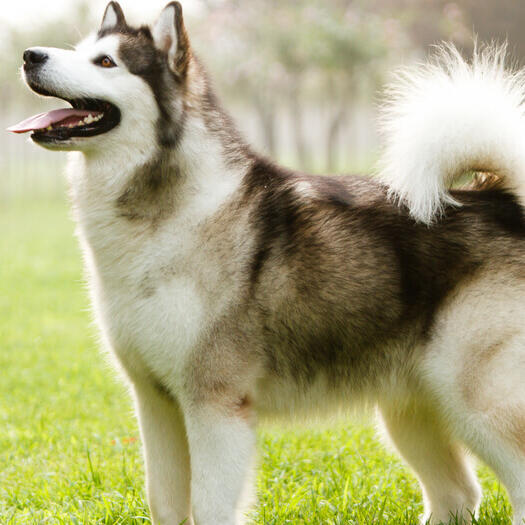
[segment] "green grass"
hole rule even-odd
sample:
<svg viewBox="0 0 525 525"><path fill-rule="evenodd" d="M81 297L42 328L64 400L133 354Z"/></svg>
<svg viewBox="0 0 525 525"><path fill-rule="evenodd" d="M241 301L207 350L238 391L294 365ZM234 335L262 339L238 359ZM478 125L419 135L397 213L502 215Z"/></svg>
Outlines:
<svg viewBox="0 0 525 525"><path fill-rule="evenodd" d="M81 259L65 202L47 200L3 203L0 212L0 414L0 524L140 524L149 522L143 486L143 469L137 428L127 395L98 349L96 331L91 322L86 291L81 276ZM259 433L260 447L257 486L259 503L253 514L254 524L413 524L422 510L421 496L415 479L396 457L386 451L375 438L372 427L355 423L328 429L268 429ZM485 467L480 472L485 494L479 524L509 524L509 507L504 491Z"/></svg>

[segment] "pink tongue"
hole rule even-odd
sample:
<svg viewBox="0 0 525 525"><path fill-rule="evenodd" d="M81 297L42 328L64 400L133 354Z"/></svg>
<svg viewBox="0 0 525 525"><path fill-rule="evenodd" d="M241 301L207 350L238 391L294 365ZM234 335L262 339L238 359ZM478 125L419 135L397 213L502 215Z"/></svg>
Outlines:
<svg viewBox="0 0 525 525"><path fill-rule="evenodd" d="M36 115L8 128L7 131L18 133L22 133L44 129L50 126L61 122L68 118L68 124L80 123L81 120L89 115L95 117L101 113L100 111L88 110L83 110L72 108L63 108Z"/></svg>

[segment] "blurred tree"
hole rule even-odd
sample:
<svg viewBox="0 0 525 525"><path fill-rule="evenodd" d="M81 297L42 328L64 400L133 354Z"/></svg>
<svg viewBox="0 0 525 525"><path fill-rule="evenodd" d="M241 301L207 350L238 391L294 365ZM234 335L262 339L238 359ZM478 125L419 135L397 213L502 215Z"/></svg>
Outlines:
<svg viewBox="0 0 525 525"><path fill-rule="evenodd" d="M472 45L472 30L478 31L480 40L509 38L511 50L522 60L525 55L525 34L521 29L525 20L525 10L520 2L513 0L460 0L453 2L442 0L289 0L200 0L205 7L197 19L188 20L192 37L228 101L242 108L250 108L265 150L273 156L283 155L289 160L288 151L283 152L283 143L290 143L297 165L310 168L314 163L323 169L335 170L341 167L339 145L352 111L360 106L370 106L372 96L383 81L383 74L402 59L422 53L429 44L451 39L467 51ZM29 95L16 80L23 50L31 45L42 44L66 47L93 29L99 21L91 17L88 0L76 0L69 4L63 18L32 27L30 31L5 27L0 35L0 97L4 108L19 104L42 107L42 101Z"/></svg>
<svg viewBox="0 0 525 525"><path fill-rule="evenodd" d="M466 18L481 42L495 40L501 42L508 41L510 54L521 66L525 66L525 33L523 29L525 25L525 4L517 0L508 0L488 1L464 0L458 4L463 11Z"/></svg>
<svg viewBox="0 0 525 525"><path fill-rule="evenodd" d="M511 53L523 65L525 61L525 33L523 29L525 22L525 8L524 3L516 0L459 0L455 1L443 0L372 0L374 9L383 13L390 12L403 19L408 33L414 45L421 48L443 40L452 41L467 53L472 50L473 40L473 34L477 35L480 42L503 41L508 40Z"/></svg>
<svg viewBox="0 0 525 525"><path fill-rule="evenodd" d="M412 48L421 51L430 45L444 41L452 41L461 47L466 46L471 46L472 40L472 33L469 20L465 13L464 2L453 2L445 0L369 0L369 7L378 15L395 19L402 25L403 29L410 41ZM497 4L496 1L488 0L480 3L490 3Z"/></svg>
<svg viewBox="0 0 525 525"><path fill-rule="evenodd" d="M333 0L329 3L321 0L253 0L249 3L238 0L223 0L215 2L207 1L209 12L200 27L202 40L215 41L214 49L205 49L205 54L213 56L215 70L229 71L230 75L222 75L223 85L232 98L250 100L256 108L266 149L270 154L275 155L277 147L276 120L285 107L290 118L297 161L302 168L313 163L309 155L310 148L305 139L305 107L326 107L326 165L330 170L336 167L335 146L340 128L353 104L363 96L364 91L372 91L384 68L386 61L406 43L402 32L392 20L375 14L368 9L366 1Z"/></svg>

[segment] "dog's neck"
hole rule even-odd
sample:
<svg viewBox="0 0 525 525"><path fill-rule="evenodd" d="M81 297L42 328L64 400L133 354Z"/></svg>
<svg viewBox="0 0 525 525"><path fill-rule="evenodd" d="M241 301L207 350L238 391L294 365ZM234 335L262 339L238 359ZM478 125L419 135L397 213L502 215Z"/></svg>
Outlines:
<svg viewBox="0 0 525 525"><path fill-rule="evenodd" d="M237 142L234 135L227 130L210 126L200 115L192 115L187 118L183 135L176 147L169 149L142 150L126 145L103 154L85 153L72 155L68 169L75 214L81 236L88 245L98 263L120 258L116 245L122 250L146 241L167 225L176 232L190 230L208 219L220 210L240 187L244 176L253 161L253 154L241 141Z"/></svg>

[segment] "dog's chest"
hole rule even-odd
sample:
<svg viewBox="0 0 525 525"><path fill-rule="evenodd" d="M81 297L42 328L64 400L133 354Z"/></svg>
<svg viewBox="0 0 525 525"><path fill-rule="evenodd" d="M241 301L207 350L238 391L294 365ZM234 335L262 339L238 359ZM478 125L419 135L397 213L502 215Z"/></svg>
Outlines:
<svg viewBox="0 0 525 525"><path fill-rule="evenodd" d="M240 228L231 224L238 222L221 212L237 189L240 179L236 176L221 178L219 173L209 184L213 190L195 182L178 187L169 213L146 213L145 205L157 209L156 201L133 201L130 205L139 205L140 214L121 213L121 197L130 177L122 173L116 181L109 167L91 166L87 169L82 165L74 172L75 163L70 163L70 174L80 238L85 254L92 300L98 323L107 342L128 371L145 371L162 378L181 368L213 324L233 302L238 286L239 261L232 266L231 255L245 249L246 241L238 242Z"/></svg>
<svg viewBox="0 0 525 525"><path fill-rule="evenodd" d="M182 272L171 276L165 283L159 283L154 289L140 284L134 292L130 290L112 291L110 295L101 299L103 315L102 323L106 326L111 346L126 368L145 365L148 371L159 377L170 374L183 367L191 351L197 344L212 314L206 307L205 298L192 277Z"/></svg>
<svg viewBox="0 0 525 525"><path fill-rule="evenodd" d="M150 374L161 379L170 376L170 381L183 366L215 315L217 307L210 299L210 290L217 288L217 280L212 266L208 265L199 245L199 235L190 228L176 230L178 225L174 223L168 230L145 236L131 235L129 231L121 236L127 240L126 246L106 242L104 246L97 246L94 240L86 248L93 253L87 262L93 301L98 321L110 346L129 374Z"/></svg>

